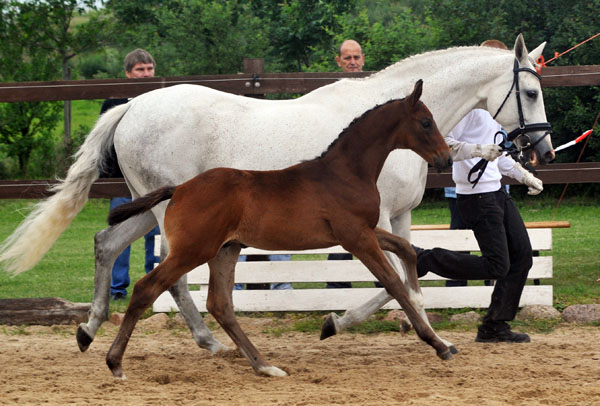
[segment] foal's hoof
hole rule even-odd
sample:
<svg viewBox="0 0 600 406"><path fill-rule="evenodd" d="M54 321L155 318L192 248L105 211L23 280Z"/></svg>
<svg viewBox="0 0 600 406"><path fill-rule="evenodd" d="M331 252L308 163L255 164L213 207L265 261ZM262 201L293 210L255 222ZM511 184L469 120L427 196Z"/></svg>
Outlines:
<svg viewBox="0 0 600 406"><path fill-rule="evenodd" d="M326 318L322 326L321 334L320 336L320 340L323 340L327 338L336 334L337 334L336 323L335 318L338 318L337 314L333 313L330 313Z"/></svg>
<svg viewBox="0 0 600 406"><path fill-rule="evenodd" d="M452 354L458 354L459 352L459 351L455 346L451 345L450 347L449 345L449 349Z"/></svg>
<svg viewBox="0 0 600 406"><path fill-rule="evenodd" d="M281 377L288 376L288 374L284 371L276 367L272 366L267 366L269 367L263 367L259 368L258 373L261 375L276 377Z"/></svg>
<svg viewBox="0 0 600 406"><path fill-rule="evenodd" d="M440 353L437 353L438 357L439 357L443 360L449 360L453 358L452 351L449 349L446 350Z"/></svg>
<svg viewBox="0 0 600 406"><path fill-rule="evenodd" d="M93 337L86 331L87 327L85 323L81 323L78 327L77 334L76 332L76 337L79 348L81 352L85 352L89 347L93 340Z"/></svg>

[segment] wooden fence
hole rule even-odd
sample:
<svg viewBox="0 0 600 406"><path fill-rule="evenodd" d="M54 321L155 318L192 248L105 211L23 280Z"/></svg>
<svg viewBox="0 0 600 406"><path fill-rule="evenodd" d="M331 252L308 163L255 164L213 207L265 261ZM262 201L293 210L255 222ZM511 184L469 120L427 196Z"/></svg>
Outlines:
<svg viewBox="0 0 600 406"><path fill-rule="evenodd" d="M97 99L124 97L133 97L151 90L185 83L202 85L226 92L251 96L261 96L267 94L307 93L317 88L347 77L366 77L374 72L345 73L339 72L317 73L264 73L264 59L244 59L244 73L225 75L206 75L128 79L0 83L0 102L49 101ZM600 65L578 66L545 67L542 72L542 87L600 86ZM593 183L600 182L600 163L583 163L581 164L553 164L539 169L540 177L545 184L562 183ZM47 187L56 182L51 180L12 181L0 181L0 198L40 198L49 195ZM90 196L94 198L103 198L129 195L123 179L102 179L94 184ZM427 182L427 188L449 186L453 185L450 173L435 174L430 172ZM515 183L510 179L505 179L508 184Z"/></svg>

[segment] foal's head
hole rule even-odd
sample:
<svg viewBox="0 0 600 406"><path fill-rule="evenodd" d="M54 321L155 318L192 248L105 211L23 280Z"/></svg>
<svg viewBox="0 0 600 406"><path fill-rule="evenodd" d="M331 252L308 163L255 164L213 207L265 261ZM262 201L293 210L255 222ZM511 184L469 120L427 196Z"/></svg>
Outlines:
<svg viewBox="0 0 600 406"><path fill-rule="evenodd" d="M408 148L419 154L422 158L435 167L438 172L451 166L452 162L450 155L450 149L440 133L431 113L424 103L419 100L422 93L423 80L418 80L415 85L413 92L402 101L403 114L404 118L399 123L394 130L395 143L397 148Z"/></svg>

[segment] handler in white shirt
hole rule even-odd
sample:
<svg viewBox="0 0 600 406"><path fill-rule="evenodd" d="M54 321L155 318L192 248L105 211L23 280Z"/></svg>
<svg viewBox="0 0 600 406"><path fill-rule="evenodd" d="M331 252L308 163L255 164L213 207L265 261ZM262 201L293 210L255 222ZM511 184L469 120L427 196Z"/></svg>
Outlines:
<svg viewBox="0 0 600 406"><path fill-rule="evenodd" d="M529 194L536 195L543 190L542 182L510 157L502 154L499 146L491 145L501 140L495 140L496 133L502 129L487 111L476 109L467 114L447 136L446 140L451 148L454 161L453 168L453 179L456 185L457 199L457 208L467 226L472 229L483 254L479 256L438 248L427 250L415 247L418 257L417 269L420 277L430 271L450 279L465 280L476 280L497 279L490 305L477 334L476 342L530 342L529 335L513 332L507 322L514 319L532 261L532 248L524 223L513 200L500 183L502 175L511 177L529 187ZM480 159L489 161L478 183L473 187L468 178L471 169Z"/></svg>

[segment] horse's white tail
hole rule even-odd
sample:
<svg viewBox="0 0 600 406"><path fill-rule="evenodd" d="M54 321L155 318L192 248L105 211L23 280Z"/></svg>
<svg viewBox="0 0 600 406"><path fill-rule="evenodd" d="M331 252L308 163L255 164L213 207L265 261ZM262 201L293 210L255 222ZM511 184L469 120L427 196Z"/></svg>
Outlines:
<svg viewBox="0 0 600 406"><path fill-rule="evenodd" d="M99 171L103 163L105 154L110 150L116 126L130 106L126 104L111 109L101 116L93 129L75 155L75 162L69 169L65 179L50 189L56 193L35 205L33 210L0 247L0 266L15 275L28 270L37 264L61 234L70 224L75 215L80 212L88 199L89 191L93 183L99 176Z"/></svg>

